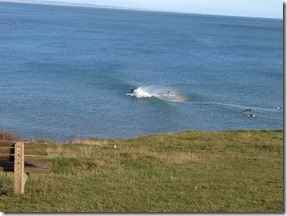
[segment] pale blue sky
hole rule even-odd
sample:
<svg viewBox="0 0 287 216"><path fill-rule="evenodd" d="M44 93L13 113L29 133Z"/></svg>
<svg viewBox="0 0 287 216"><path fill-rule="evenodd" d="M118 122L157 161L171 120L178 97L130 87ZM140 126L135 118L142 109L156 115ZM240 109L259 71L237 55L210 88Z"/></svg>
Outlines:
<svg viewBox="0 0 287 216"><path fill-rule="evenodd" d="M78 3L82 4L87 3L96 5L101 6L111 6L128 8L139 9L144 9L160 11L185 12L190 13L208 14L223 15L242 16L255 17L278 18L283 19L283 0L43 0L45 1L37 0L17 0L15 1L27 2L50 3L57 2L74 3Z"/></svg>

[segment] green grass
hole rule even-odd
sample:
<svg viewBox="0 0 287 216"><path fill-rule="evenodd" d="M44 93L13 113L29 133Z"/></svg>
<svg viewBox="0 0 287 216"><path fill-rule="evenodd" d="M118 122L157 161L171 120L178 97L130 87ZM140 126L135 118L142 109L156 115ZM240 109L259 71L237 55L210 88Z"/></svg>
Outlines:
<svg viewBox="0 0 287 216"><path fill-rule="evenodd" d="M25 195L13 195L13 173L0 173L0 211L5 212L280 212L284 212L283 193L283 130L262 130L260 131L240 131L206 132L188 131L176 134L165 134L142 137L134 139L88 139L75 141L71 144L58 144L51 142L47 145L50 159L53 163L52 171L48 174L30 174L26 184Z"/></svg>

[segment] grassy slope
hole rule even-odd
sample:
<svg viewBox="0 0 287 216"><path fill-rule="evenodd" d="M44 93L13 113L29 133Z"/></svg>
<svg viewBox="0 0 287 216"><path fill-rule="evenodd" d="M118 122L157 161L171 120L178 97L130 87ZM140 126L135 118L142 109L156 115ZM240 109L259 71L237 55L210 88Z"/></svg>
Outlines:
<svg viewBox="0 0 287 216"><path fill-rule="evenodd" d="M94 139L80 140L81 144L68 144L62 145L49 143L49 155L53 164L53 171L48 174L31 174L26 185L25 195L17 196L12 194L13 188L12 173L0 173L0 211L7 212L145 212L283 212L283 131L271 131L238 131L216 132L183 132L178 134L146 136L135 139L120 139L102 140Z"/></svg>

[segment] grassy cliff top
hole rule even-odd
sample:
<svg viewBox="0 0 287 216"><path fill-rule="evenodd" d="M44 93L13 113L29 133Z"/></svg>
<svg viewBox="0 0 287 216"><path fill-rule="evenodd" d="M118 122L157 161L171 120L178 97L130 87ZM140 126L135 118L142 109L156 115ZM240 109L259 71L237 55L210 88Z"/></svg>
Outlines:
<svg viewBox="0 0 287 216"><path fill-rule="evenodd" d="M247 131L204 132L190 131L174 134L164 134L140 137L133 139L98 139L92 138L80 140L67 144L48 143L49 158L53 164L53 170L48 174L30 174L26 186L25 194L21 196L13 195L13 173L0 173L0 210L4 212L283 212L284 208L283 197L283 130L269 130Z"/></svg>

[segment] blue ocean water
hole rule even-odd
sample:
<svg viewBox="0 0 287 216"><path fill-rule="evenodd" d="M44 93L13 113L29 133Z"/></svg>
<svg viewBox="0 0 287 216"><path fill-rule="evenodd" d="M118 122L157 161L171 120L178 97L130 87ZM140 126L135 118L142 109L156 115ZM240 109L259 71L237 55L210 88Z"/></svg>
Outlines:
<svg viewBox="0 0 287 216"><path fill-rule="evenodd" d="M90 137L108 138L131 137L161 133L171 133L187 130L215 131L237 129L283 129L283 112L276 108L283 105L283 20L186 14L60 6L11 3L0 2L0 128L13 130L24 138L64 140L72 136L77 138ZM127 95L131 87L142 91L152 97L135 97ZM256 118L252 118L240 111L241 107L251 109Z"/></svg>

